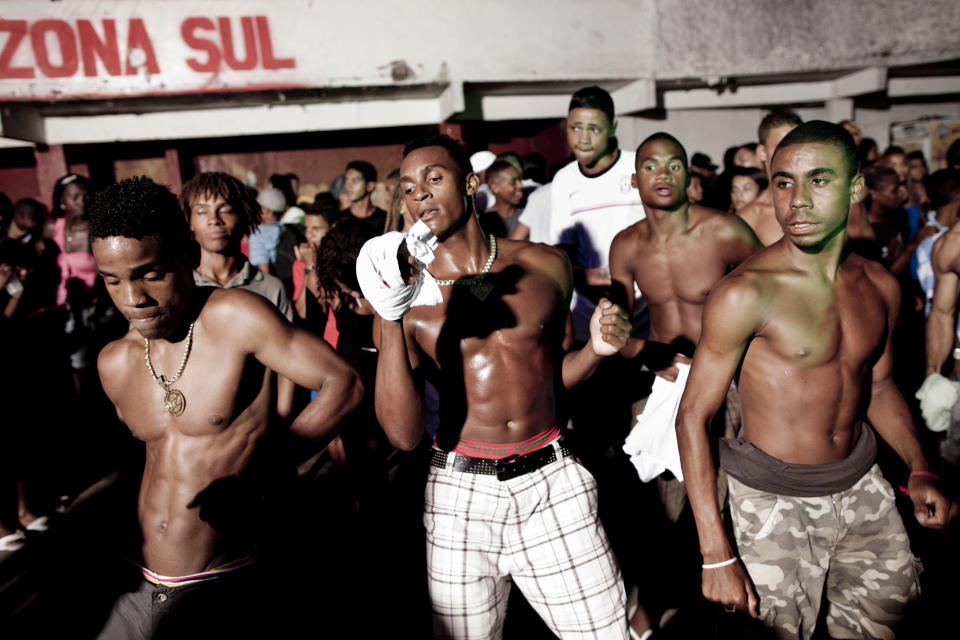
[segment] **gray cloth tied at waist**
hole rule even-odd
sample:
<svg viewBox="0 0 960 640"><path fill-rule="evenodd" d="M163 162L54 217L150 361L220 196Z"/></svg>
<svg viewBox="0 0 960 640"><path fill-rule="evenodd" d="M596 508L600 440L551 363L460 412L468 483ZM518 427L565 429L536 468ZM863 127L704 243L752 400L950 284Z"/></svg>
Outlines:
<svg viewBox="0 0 960 640"><path fill-rule="evenodd" d="M863 422L860 435L853 449L845 459L839 462L816 465L793 464L784 462L765 453L751 444L738 439L721 438L719 445L720 466L731 476L750 487L769 493L799 497L813 497L842 492L853 486L874 464L877 448L876 438L871 427Z"/></svg>

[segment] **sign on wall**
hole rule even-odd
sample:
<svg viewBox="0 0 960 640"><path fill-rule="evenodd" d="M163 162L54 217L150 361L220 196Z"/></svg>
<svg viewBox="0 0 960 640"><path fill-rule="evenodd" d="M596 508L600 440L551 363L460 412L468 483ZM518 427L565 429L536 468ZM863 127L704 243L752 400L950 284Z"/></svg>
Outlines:
<svg viewBox="0 0 960 640"><path fill-rule="evenodd" d="M247 91L292 88L378 87L412 85L439 87L467 83L537 83L652 78L658 62L656 1L590 0L591 19L579 19L583 4L578 0L486 0L482 3L427 0L178 0L1 0L0 5L0 100L51 100Z"/></svg>
<svg viewBox="0 0 960 640"><path fill-rule="evenodd" d="M396 83L396 70L389 65L378 67L355 61L364 67L350 70L351 58L336 61L337 71L323 55L312 55L322 34L322 6L309 1L267 2L244 0L221 2L78 0L62 0L58 2L16 1L0 4L0 100L49 100L321 87L335 81L338 86Z"/></svg>

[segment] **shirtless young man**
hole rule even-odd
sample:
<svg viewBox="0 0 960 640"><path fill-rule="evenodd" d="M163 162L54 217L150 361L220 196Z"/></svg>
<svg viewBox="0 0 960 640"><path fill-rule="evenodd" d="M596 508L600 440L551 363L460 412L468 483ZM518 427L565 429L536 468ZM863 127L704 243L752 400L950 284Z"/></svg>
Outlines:
<svg viewBox="0 0 960 640"><path fill-rule="evenodd" d="M237 497L243 472L265 438L274 406L269 369L319 393L291 424L294 435L325 441L341 418L359 402L363 390L356 375L322 340L289 325L270 302L249 292L226 289L197 289L193 283L192 236L174 194L146 178L131 178L97 195L91 208L91 243L99 272L114 303L134 327L126 336L105 346L98 359L103 388L134 435L146 443L146 460L138 503L145 580L139 590L121 596L100 636L106 638L152 637L159 628L171 633L169 613L178 616L182 634L192 634L205 625L218 630L240 621L234 591L255 551L251 533L230 524L240 516Z"/></svg>
<svg viewBox="0 0 960 640"><path fill-rule="evenodd" d="M893 381L891 338L901 299L896 280L880 265L844 251L848 209L863 193L863 179L857 172L856 150L849 134L841 126L816 120L797 127L781 141L771 160L775 211L786 237L754 255L718 284L706 303L701 336L676 423L680 454L703 557L702 591L707 598L758 617L781 638L809 638L813 632L826 582L828 632L835 638L893 638L894 626L918 588L909 541L895 505L893 490L875 465L875 428L912 471L907 484L919 523L942 528L956 511L925 461L907 406ZM727 539L716 499L716 474L705 428L738 368L743 417L741 440L721 440L720 461L727 474L737 550Z"/></svg>
<svg viewBox="0 0 960 640"><path fill-rule="evenodd" d="M572 287L571 267L563 252L545 245L484 237L469 203L480 184L461 145L441 135L412 142L405 148L400 181L407 211L427 225L439 242L430 269L419 274L424 286L438 286L439 304L416 306L382 321L375 397L378 417L393 445L412 449L423 439L423 372L436 371L441 423L433 450L425 500L429 582L436 638L500 638L511 581L516 584L551 629L562 638L627 638L625 599L620 574L597 514L596 482L561 443L554 415L558 385L571 386L587 376L603 357L618 352L630 332L625 312L603 299L593 317L592 339L582 350L563 354L569 339L569 304Z"/></svg>
<svg viewBox="0 0 960 640"><path fill-rule="evenodd" d="M761 246L750 227L739 218L689 202L687 190L690 180L685 149L672 135L660 131L645 139L636 151L636 170L632 183L639 191L647 217L622 231L615 237L610 250L610 273L625 299L628 311L633 312L635 282L646 299L650 316L648 340L631 339L624 355L640 358L667 381L676 381L680 371L675 361L685 368L700 337L700 321L704 302L712 287L734 266L738 265ZM649 481L664 469L653 461L661 459L648 449L657 431L673 430L673 412L663 416L652 411L638 420L635 432L628 437L624 449L636 464L642 480ZM687 500L682 483L657 477L657 485L668 519L675 524ZM675 395L678 400L683 386L657 381L653 393ZM640 637L650 627L639 607L631 626Z"/></svg>
<svg viewBox="0 0 960 640"><path fill-rule="evenodd" d="M930 307L925 329L926 341L926 377L916 396L920 401L921 410L928 428L933 431L946 432L946 438L940 445L940 456L955 465L960 458L960 428L953 417L953 408L958 399L958 385L953 380L958 358L957 305L960 294L960 225L957 221L960 214L960 169L944 169L934 173L928 181L930 198L936 210L930 214L932 223L940 228L941 235L934 240L925 242L917 253L920 259L917 273L922 275L921 282L928 293ZM949 360L948 378L941 373ZM932 283L932 296L928 290Z"/></svg>
<svg viewBox="0 0 960 640"><path fill-rule="evenodd" d="M650 316L649 339L635 344L642 358L644 346L660 346L673 354L687 352L699 341L703 306L712 287L734 266L738 265L762 246L749 226L738 217L690 203L686 194L689 177L686 152L681 144L670 134L659 132L648 137L636 150L636 170L632 183L639 191L647 217L622 231L615 237L610 250L610 275L622 287L628 312L634 308L634 281L647 299ZM669 379L676 379L675 369L662 373Z"/></svg>
<svg viewBox="0 0 960 640"><path fill-rule="evenodd" d="M802 122L799 116L790 110L776 109L767 114L762 120L758 129L758 144L756 148L756 155L763 165L769 180L771 173L771 158L774 150L786 134ZM758 195L755 200L736 212L754 231L764 246L769 246L784 236L774 212L772 181L769 187Z"/></svg>

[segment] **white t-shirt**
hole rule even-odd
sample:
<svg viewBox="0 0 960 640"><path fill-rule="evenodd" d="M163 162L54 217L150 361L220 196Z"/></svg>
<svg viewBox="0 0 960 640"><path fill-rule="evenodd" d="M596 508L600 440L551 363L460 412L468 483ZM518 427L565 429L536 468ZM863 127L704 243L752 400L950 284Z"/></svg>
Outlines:
<svg viewBox="0 0 960 640"><path fill-rule="evenodd" d="M550 230L551 183L539 187L528 196L527 203L518 220L530 229L529 241L533 242L550 243L551 239Z"/></svg>
<svg viewBox="0 0 960 640"><path fill-rule="evenodd" d="M575 246L574 260L577 265L586 269L603 268L609 273L609 252L613 239L620 231L646 217L638 191L631 186L631 177L635 170L635 152L620 150L618 159L598 175L586 176L575 160L556 173L551 188L550 244ZM592 302L574 292L571 304L575 337L579 340L587 340L589 336L589 321L595 306Z"/></svg>

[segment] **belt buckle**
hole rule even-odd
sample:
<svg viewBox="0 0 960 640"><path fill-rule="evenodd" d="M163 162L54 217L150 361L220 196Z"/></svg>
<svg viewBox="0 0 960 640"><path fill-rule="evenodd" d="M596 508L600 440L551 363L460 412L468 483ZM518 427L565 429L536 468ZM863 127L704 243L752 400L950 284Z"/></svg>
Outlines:
<svg viewBox="0 0 960 640"><path fill-rule="evenodd" d="M498 480L503 481L522 475L530 470L529 460L528 455L515 454L504 458L496 460L496 476Z"/></svg>

